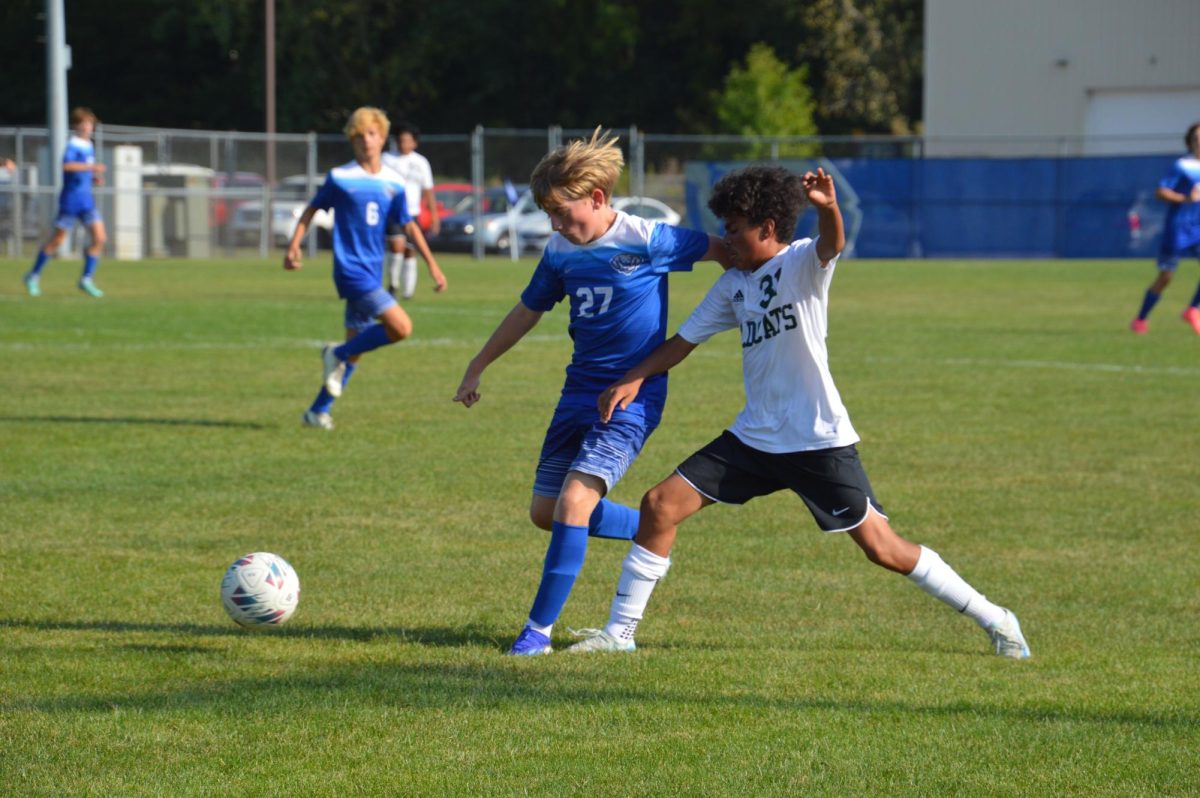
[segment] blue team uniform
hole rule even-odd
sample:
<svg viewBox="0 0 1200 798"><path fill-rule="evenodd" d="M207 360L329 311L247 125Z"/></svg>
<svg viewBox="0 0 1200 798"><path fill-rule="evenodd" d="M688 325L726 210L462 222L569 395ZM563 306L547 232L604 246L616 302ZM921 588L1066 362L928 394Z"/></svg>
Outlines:
<svg viewBox="0 0 1200 798"><path fill-rule="evenodd" d="M360 328L368 324L382 308L376 307L368 318L360 318L364 313L352 314L352 306L365 297L374 296L376 306L383 301L377 292L390 297L382 288L383 266L387 247L386 230L389 224L403 225L412 220L407 208L403 177L384 165L377 174L370 174L355 161L329 171L324 183L309 204L318 210L333 210L333 279L340 297L347 300L347 327Z"/></svg>
<svg viewBox="0 0 1200 798"><path fill-rule="evenodd" d="M70 230L77 220L88 226L102 219L96 207L92 191L93 171L63 171L63 185L59 199L58 215L55 224L58 228ZM63 163L84 163L91 164L95 162L95 152L93 142L72 135L64 152Z"/></svg>
<svg viewBox="0 0 1200 798"><path fill-rule="evenodd" d="M599 394L665 341L668 296L666 276L673 271L688 271L707 250L709 241L707 234L650 221L618 212L613 226L596 241L577 246L558 235L552 237L520 301L531 310L545 312L566 297L570 302L569 333L574 342L574 353L566 372L564 388L541 453L533 493L545 496L558 496L567 471L576 470L602 478L611 490L660 420L666 395L666 374L646 379L636 400L625 411L617 410L609 424L600 424L597 403Z"/></svg>
<svg viewBox="0 0 1200 798"><path fill-rule="evenodd" d="M1182 204L1169 203L1163 229L1159 258L1159 269L1174 270L1181 256L1190 254L1200 257L1200 203L1186 202ZM1169 174L1161 180L1159 186L1189 196L1200 180L1200 159L1190 155L1177 160Z"/></svg>

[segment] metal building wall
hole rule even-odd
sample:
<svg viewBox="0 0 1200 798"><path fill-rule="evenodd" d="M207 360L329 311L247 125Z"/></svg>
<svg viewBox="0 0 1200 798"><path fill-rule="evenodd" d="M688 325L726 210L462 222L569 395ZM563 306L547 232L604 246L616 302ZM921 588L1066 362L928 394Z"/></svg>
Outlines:
<svg viewBox="0 0 1200 798"><path fill-rule="evenodd" d="M1096 93L1118 90L1200 92L1200 0L1044 0L925 0L925 41L924 128L928 155L977 155L985 145L991 155L1069 155L1085 133L1090 98ZM1173 121L1156 142L1146 141L1141 151L1179 150L1181 131ZM975 137L971 142L955 141L955 137Z"/></svg>

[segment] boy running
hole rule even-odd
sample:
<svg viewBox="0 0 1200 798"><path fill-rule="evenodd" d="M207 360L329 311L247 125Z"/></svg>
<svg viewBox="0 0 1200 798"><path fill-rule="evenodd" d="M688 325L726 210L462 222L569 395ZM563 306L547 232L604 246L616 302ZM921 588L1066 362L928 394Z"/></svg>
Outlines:
<svg viewBox="0 0 1200 798"><path fill-rule="evenodd" d="M437 213L437 202L434 194L432 169L428 160L417 151L419 131L415 124L401 123L396 131L395 139L399 154L384 152L382 156L384 164L399 174L404 180L409 213L414 219L419 221L422 203L426 203L431 215L428 231L435 237L440 231L440 219ZM402 299L411 299L415 292L417 277L416 251L411 243L404 241L402 252L394 251L387 256L388 291L394 296L400 290ZM401 236L402 230L390 231Z"/></svg>
<svg viewBox="0 0 1200 798"><path fill-rule="evenodd" d="M1170 173L1161 180L1155 194L1156 198L1168 204L1157 264L1158 274L1154 282L1145 293L1140 310L1130 326L1135 334L1146 334L1148 330L1147 318L1173 277L1181 257L1190 256L1200 258L1200 121L1187 128L1184 139L1188 153L1175 162ZM1190 303L1183 311L1182 318L1196 333L1200 335L1200 285Z"/></svg>
<svg viewBox="0 0 1200 798"><path fill-rule="evenodd" d="M617 141L597 129L589 141L574 141L546 155L531 174L531 189L539 206L549 214L554 232L522 297L468 366L454 399L469 408L479 400L483 370L518 342L557 303L569 297L569 333L575 344L561 397L545 437L536 472L529 515L535 526L552 532L541 579L527 622L507 653L528 656L551 653L550 635L584 561L588 536L630 540L638 527L637 510L605 500L660 421L667 389L665 374L647 381L643 393L599 424L598 394L665 339L668 273L690 270L696 260L715 260L724 252L719 240L706 234L633 217L613 209L609 200L624 163Z"/></svg>
<svg viewBox="0 0 1200 798"><path fill-rule="evenodd" d="M93 298L103 297L103 293L94 283L93 278L107 237L103 220L96 206L92 191L93 185L102 185L106 166L96 162L94 145L91 139L98 120L90 108L78 107L71 111L70 122L73 134L69 140L63 156L63 183L53 232L39 251L30 271L23 277L29 296L40 297L40 274L49 260L58 250L78 220L90 231L91 242L86 251L83 270L77 287Z"/></svg>
<svg viewBox="0 0 1200 798"><path fill-rule="evenodd" d="M377 108L360 107L353 113L345 129L354 151L355 160L331 170L297 223L282 266L288 270L301 269L301 242L316 211L333 209L333 279L339 296L345 300L346 342L341 345L329 344L322 349L323 385L301 421L307 426L330 430L335 427L329 411L353 373L361 355L406 338L413 332L411 319L382 286L382 272L387 239L385 231L389 224L399 225L414 241L429 265L438 292L444 290L447 284L414 219L409 215L402 178L381 163L381 153L387 138L389 123L385 114Z"/></svg>
<svg viewBox="0 0 1200 798"><path fill-rule="evenodd" d="M997 654L1017 659L1030 656L1015 614L986 600L932 550L900 538L891 528L863 470L854 444L859 440L830 375L826 348L828 292L836 261L846 242L832 178L819 169L800 177L779 168L753 167L723 177L716 185L708 206L722 221L734 268L722 275L677 334L600 395L599 412L605 422L636 400L645 385L683 360L696 347L720 331L737 328L741 333L746 404L729 430L684 461L675 473L649 491L642 500L639 529L624 563L606 628L586 631L588 637L567 651L635 651L634 635L655 584L666 574L677 525L713 502L737 504L787 488L800 495L822 531L847 532L871 562L907 576L927 592L972 618L989 634ZM819 238L790 241L806 197L818 212Z"/></svg>

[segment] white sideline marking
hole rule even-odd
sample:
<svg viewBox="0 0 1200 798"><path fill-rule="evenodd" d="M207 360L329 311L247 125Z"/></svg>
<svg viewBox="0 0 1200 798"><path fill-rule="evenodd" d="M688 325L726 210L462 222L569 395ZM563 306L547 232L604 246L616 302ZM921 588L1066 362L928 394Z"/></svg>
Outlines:
<svg viewBox="0 0 1200 798"><path fill-rule="evenodd" d="M258 349L320 349L330 341L326 340L282 339L257 339L246 341L187 342L183 341L104 343L90 341L68 342L0 342L0 351L34 351L39 350L68 351L239 351ZM476 348L481 342L471 340L444 337L434 338L422 338L418 336L400 343L403 348L452 347ZM562 343L566 335L526 335L521 341L536 343Z"/></svg>
<svg viewBox="0 0 1200 798"><path fill-rule="evenodd" d="M1200 376L1200 368L1164 366L1147 366L1101 363L1081 363L1062 361L1014 360L967 358L950 358L939 361L947 365L984 366L993 366L1019 368L1034 368L1111 373L1121 373L1180 376Z"/></svg>

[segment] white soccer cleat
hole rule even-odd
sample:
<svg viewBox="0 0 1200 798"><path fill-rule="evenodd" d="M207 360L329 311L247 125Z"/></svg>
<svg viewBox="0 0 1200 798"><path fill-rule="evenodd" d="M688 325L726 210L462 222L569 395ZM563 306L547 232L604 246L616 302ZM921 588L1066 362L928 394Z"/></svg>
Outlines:
<svg viewBox="0 0 1200 798"><path fill-rule="evenodd" d="M345 373L345 362L339 359L334 352L337 344L331 343L325 345L322 350L323 372L323 381L326 391L334 398L340 397L342 392Z"/></svg>
<svg viewBox="0 0 1200 798"><path fill-rule="evenodd" d="M310 410L304 413L302 417L302 422L305 426L327 430L333 430L335 427L332 417L328 412L322 412L318 413Z"/></svg>
<svg viewBox="0 0 1200 798"><path fill-rule="evenodd" d="M632 652L636 650L636 646L633 640L620 640L600 629L583 629L579 630L569 629L574 636L585 638L581 642L575 643L564 650L568 653L621 652Z"/></svg>
<svg viewBox="0 0 1200 798"><path fill-rule="evenodd" d="M1005 609L1005 617L996 628L992 629L988 633L994 645L995 653L1000 656L1016 659L1023 659L1031 657L1029 648L1021 630L1017 617L1009 610Z"/></svg>

